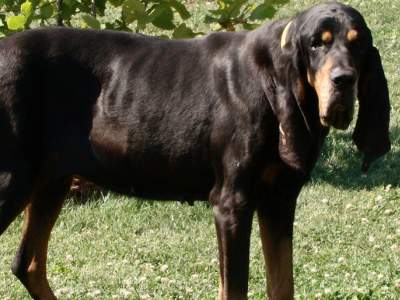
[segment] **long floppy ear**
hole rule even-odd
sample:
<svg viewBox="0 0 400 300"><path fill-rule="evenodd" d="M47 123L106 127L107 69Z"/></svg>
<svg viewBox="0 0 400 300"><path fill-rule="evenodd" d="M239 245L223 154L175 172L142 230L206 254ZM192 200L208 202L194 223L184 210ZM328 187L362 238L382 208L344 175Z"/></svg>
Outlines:
<svg viewBox="0 0 400 300"><path fill-rule="evenodd" d="M365 60L364 67L361 71L358 86L359 110L358 118L353 136L353 140L357 147L363 154L362 171L367 172L371 163L375 160L389 151L391 147L389 136L390 105L388 88L382 65L381 58L378 49L371 47L368 51L367 56Z"/></svg>
<svg viewBox="0 0 400 300"><path fill-rule="evenodd" d="M301 75L304 71L303 61L300 46L296 39L296 19L286 25L281 35L280 46L283 58L286 62L286 67L284 72L283 86L278 86L276 90L277 104L277 108L275 112L279 123L279 153L282 160L287 164L301 173L308 174L311 166L309 160L311 151L315 141L315 138L312 133L310 124L306 110L305 97L305 88L304 79Z"/></svg>
<svg viewBox="0 0 400 300"><path fill-rule="evenodd" d="M306 119L296 99L298 95L294 95L292 90L290 90L285 87L281 87L277 89L277 105L275 113L279 123L279 153L282 160L288 165L306 176L310 168L309 154L312 148L314 139Z"/></svg>
<svg viewBox="0 0 400 300"><path fill-rule="evenodd" d="M262 74L263 78L262 83L264 92L279 123L279 155L283 162L303 175L308 175L313 162L310 159L310 152L315 142L315 138L312 133L309 122L307 118L310 113L306 113L303 107L305 96L305 80L302 76L301 65L302 61L300 48L296 43L296 20L293 21L279 26L277 34L279 38L274 46L275 55L273 61L266 48L260 47L256 52L257 61L260 61L259 65L264 66Z"/></svg>

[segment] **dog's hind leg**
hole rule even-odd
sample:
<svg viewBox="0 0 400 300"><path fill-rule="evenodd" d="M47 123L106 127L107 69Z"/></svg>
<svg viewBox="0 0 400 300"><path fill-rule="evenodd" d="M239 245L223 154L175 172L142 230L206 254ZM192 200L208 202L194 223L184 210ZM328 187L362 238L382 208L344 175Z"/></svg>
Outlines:
<svg viewBox="0 0 400 300"><path fill-rule="evenodd" d="M29 204L24 211L24 227L22 240L18 251L13 263L12 271L25 286L33 299L44 300L52 300L56 299L49 285L46 274L46 268L48 241L54 224L61 210L65 196L69 189L71 182L71 178L62 178L64 179L49 183L36 189Z"/></svg>
<svg viewBox="0 0 400 300"><path fill-rule="evenodd" d="M17 149L5 149L11 147L3 146L0 150L0 228L0 235L5 231L12 222L22 211L26 207L33 189L33 173L31 168L22 158Z"/></svg>

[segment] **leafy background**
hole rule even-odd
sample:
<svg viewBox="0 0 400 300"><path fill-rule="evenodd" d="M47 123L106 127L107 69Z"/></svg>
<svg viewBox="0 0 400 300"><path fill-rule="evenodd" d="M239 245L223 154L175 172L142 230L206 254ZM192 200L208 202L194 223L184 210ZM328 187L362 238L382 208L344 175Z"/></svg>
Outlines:
<svg viewBox="0 0 400 300"><path fill-rule="evenodd" d="M153 1L149 0L58 0L54 1L44 0L0 0L0 7L2 12L0 16L1 21L0 32L5 35L32 27L57 24L62 25L98 29L102 28L129 31L143 32L152 27L158 30L159 35L167 37L180 38L189 38L203 33L196 32L190 19L194 17L186 7L191 5L190 1L166 0ZM245 0L224 0L222 1L208 1L208 9L202 21L206 24L215 24L215 30L223 29L233 31L239 26L246 29L253 29L264 19L273 17L278 7L288 2L288 0L249 1Z"/></svg>

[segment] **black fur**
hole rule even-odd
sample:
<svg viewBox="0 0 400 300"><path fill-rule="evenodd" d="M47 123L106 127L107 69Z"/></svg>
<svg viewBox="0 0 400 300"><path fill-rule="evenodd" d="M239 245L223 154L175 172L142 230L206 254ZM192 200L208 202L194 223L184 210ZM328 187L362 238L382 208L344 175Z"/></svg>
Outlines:
<svg viewBox="0 0 400 300"><path fill-rule="evenodd" d="M213 33L203 38L175 41L119 32L54 28L30 30L0 40L0 135L2 142L0 153L0 234L4 231L16 216L31 200L29 196L35 190L47 190L53 183L77 175L117 192L155 199L209 200L214 207L219 241L223 299L245 299L247 294L248 245L252 214L256 209L262 222L264 218L278 250L283 239L291 239L295 202L302 185L306 182L318 157L329 128L320 123L318 96L307 75L322 69L329 55L336 69L351 70L359 80L360 111L354 138L359 149L365 153L364 170L375 159L390 150L388 134L390 108L386 82L377 50L373 48L371 35L361 15L352 8L335 2L314 7L293 18L287 37L287 45L281 49L282 33L289 20L270 22L254 31L235 33ZM342 90L338 88L327 104L329 115L324 117L335 127L344 128L349 124L354 103L350 90ZM32 295L39 299L43 296L31 291L26 276L31 254L16 261L14 268ZM274 299L292 299L293 288L274 288L280 284L271 279L268 294ZM351 27L359 31L357 46L347 43L343 35ZM334 40L329 46L317 41L324 29L333 33ZM41 212L44 216L54 210L41 203ZM291 269L281 279L291 284ZM269 237L265 236L267 248L271 251ZM19 253L28 253L25 247L23 243ZM334 110L339 102L342 108Z"/></svg>

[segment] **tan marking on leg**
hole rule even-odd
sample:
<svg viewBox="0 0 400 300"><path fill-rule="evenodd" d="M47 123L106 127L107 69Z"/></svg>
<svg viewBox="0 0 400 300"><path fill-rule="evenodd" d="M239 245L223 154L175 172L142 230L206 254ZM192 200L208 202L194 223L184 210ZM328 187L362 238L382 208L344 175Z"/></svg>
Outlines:
<svg viewBox="0 0 400 300"><path fill-rule="evenodd" d="M314 88L318 96L319 113L321 117L327 114L329 101L332 91L332 84L330 79L330 75L333 65L333 59L328 56L323 66L314 74L309 70L307 72L307 76L309 84ZM323 120L321 120L322 125L327 126L329 124L325 124Z"/></svg>
<svg viewBox="0 0 400 300"><path fill-rule="evenodd" d="M28 269L28 279L31 291L33 293L36 295L40 295L40 299L47 300L55 300L57 299L52 292L46 277L46 269L43 265L39 258L34 258L31 263Z"/></svg>
<svg viewBox="0 0 400 300"><path fill-rule="evenodd" d="M14 266L21 281L25 286L33 298L43 300L57 300L51 289L47 280L46 269L48 243L52 229L64 203L64 197L68 191L72 180L68 179L59 181L47 186L41 186L34 192L31 202L25 210L24 217L24 230L21 244L17 255L14 261Z"/></svg>
<svg viewBox="0 0 400 300"><path fill-rule="evenodd" d="M224 296L223 275L224 270L223 261L223 244L221 238L221 234L220 230L217 219L218 220L222 218L223 220L223 217L217 205L213 205L213 212L215 219L216 233L217 237L219 260L219 287L218 296L217 300L224 300Z"/></svg>
<svg viewBox="0 0 400 300"><path fill-rule="evenodd" d="M358 39L358 31L354 29L351 29L347 34L347 40L350 42L352 42Z"/></svg>
<svg viewBox="0 0 400 300"><path fill-rule="evenodd" d="M52 227L54 223L53 220L47 220L44 224L35 211L35 207L30 204L26 209L24 215L25 231L23 236L23 240L33 253L32 258L27 270L27 281L29 292L44 300L56 300L56 299L49 285L46 275L47 249L48 245L48 241Z"/></svg>
<svg viewBox="0 0 400 300"><path fill-rule="evenodd" d="M224 293L223 282L221 277L220 275L219 285L218 300L224 300Z"/></svg>
<svg viewBox="0 0 400 300"><path fill-rule="evenodd" d="M263 217L259 215L259 223L263 252L266 264L267 282L267 291L269 299L274 300L290 300L294 299L293 278L293 261L292 242L289 238L282 236L283 237L276 236L270 227L269 229Z"/></svg>
<svg viewBox="0 0 400 300"><path fill-rule="evenodd" d="M324 31L321 36L321 40L325 43L330 43L332 41L333 37L332 33L329 31Z"/></svg>

